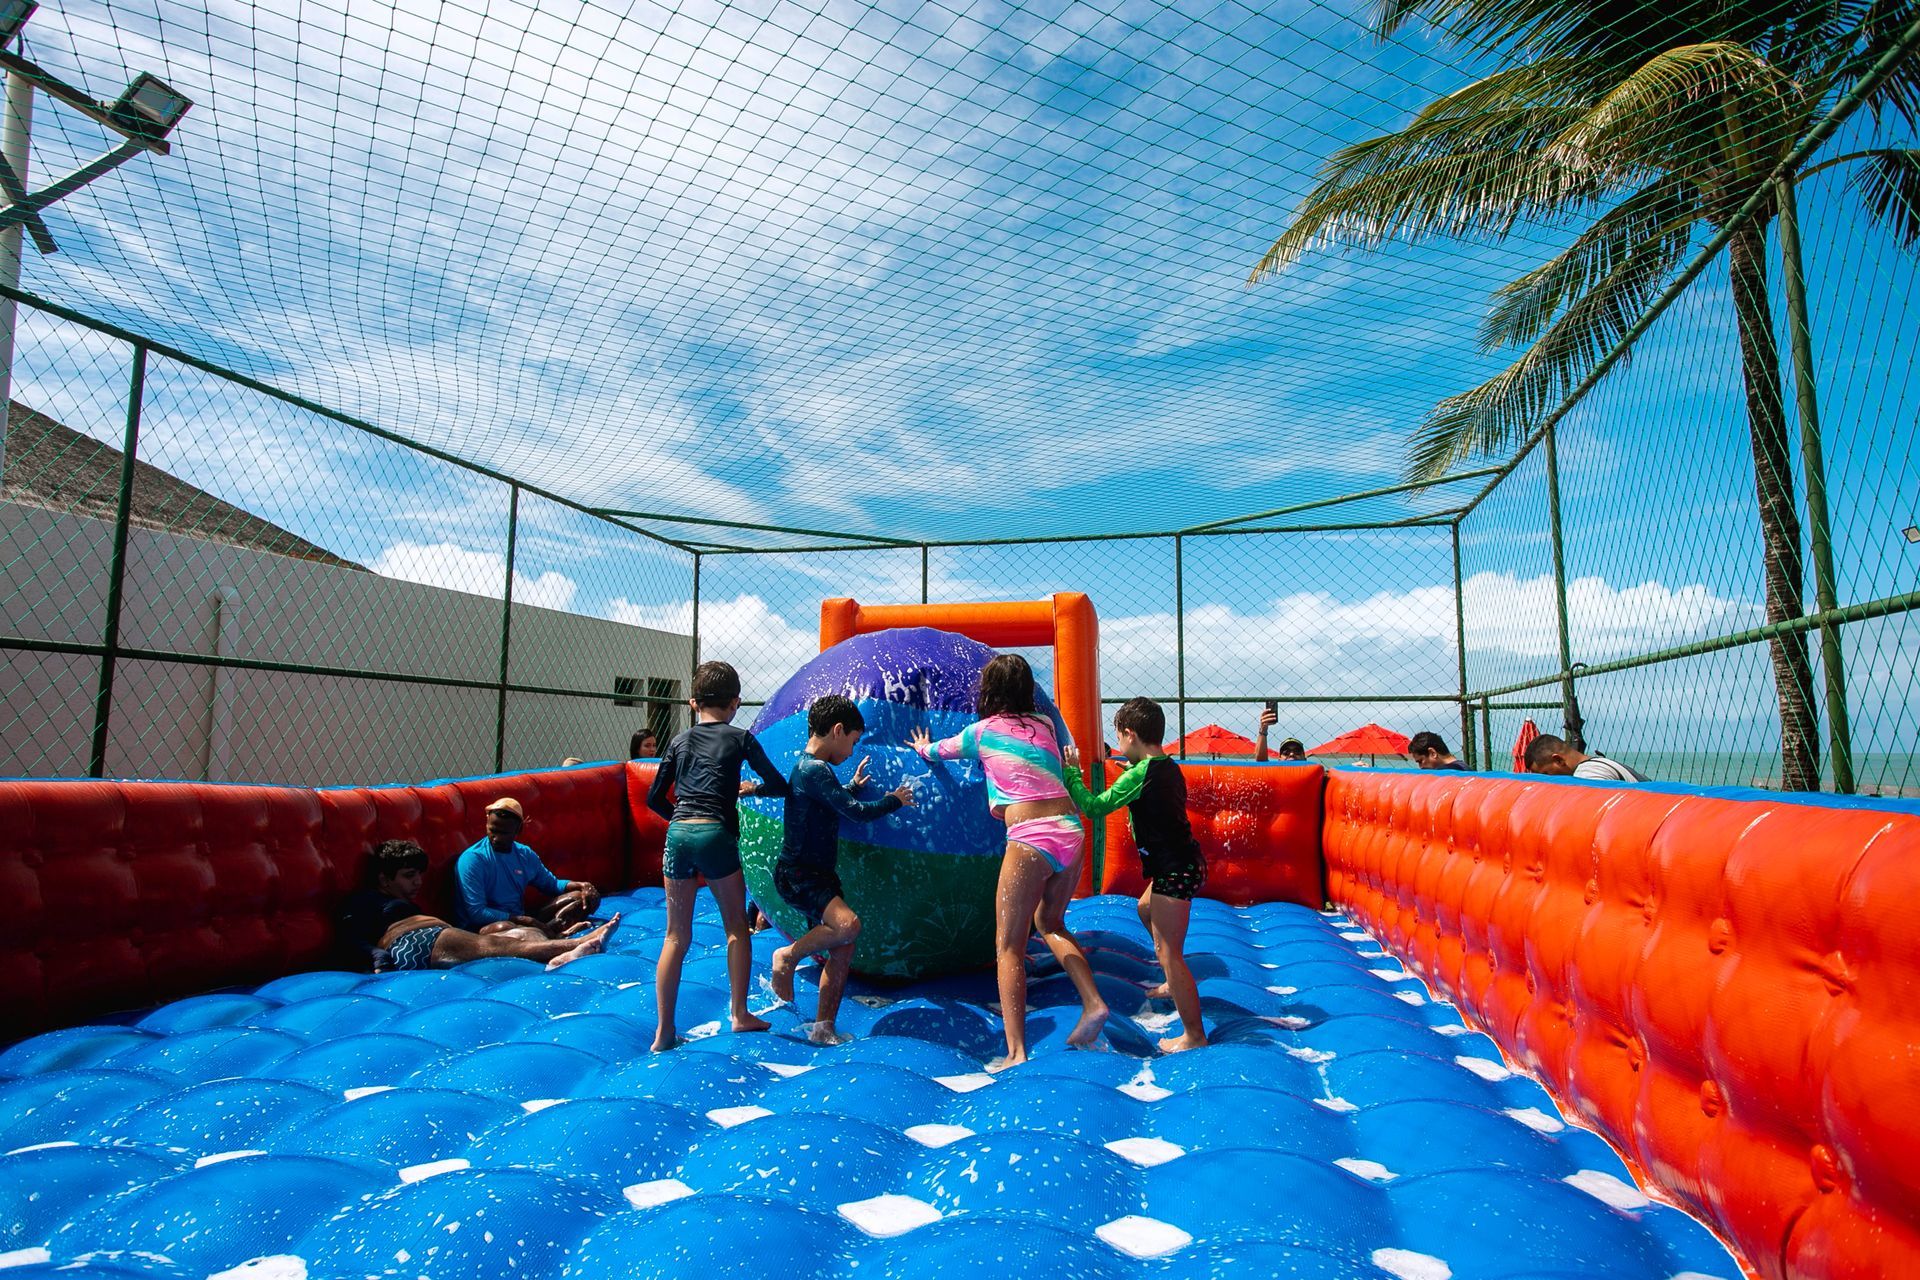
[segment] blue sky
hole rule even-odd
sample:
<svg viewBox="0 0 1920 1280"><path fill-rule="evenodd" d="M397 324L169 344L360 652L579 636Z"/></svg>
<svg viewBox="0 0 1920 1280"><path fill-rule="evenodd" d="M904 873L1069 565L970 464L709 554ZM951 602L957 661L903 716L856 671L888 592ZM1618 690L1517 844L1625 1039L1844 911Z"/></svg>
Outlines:
<svg viewBox="0 0 1920 1280"><path fill-rule="evenodd" d="M107 97L132 70L155 69L197 100L172 157L136 161L49 214L62 254L27 262L27 287L262 379L588 502L940 539L1161 529L1393 482L1406 436L1432 402L1499 367L1472 343L1487 291L1545 255L1561 233L1540 228L1507 241L1321 255L1252 290L1243 280L1331 149L1387 127L1476 71L1421 33L1375 42L1352 5L858 6L356 4L350 13L140 1L49 5L30 27L30 53ZM1563 451L1577 653L1592 661L1752 624L1762 595L1724 274L1710 271L1613 380L1569 419ZM161 368L149 413L152 460L382 571L480 590L497 581L505 502L500 488L179 369ZM1190 553L1189 626L1222 693L1286 688L1454 687L1445 532L1212 543ZM1844 599L1912 589L1916 556L1896 536L1915 513L1912 264L1853 215L1837 174L1808 186L1806 213ZM1463 529L1478 683L1537 675L1554 661L1537 459ZM522 595L543 603L670 626L687 594L685 559L545 504L523 509ZM775 672L804 638L821 594L918 593L918 557L865 552L811 564L757 559L713 567L704 592ZM935 594L1090 589L1115 635L1171 618L1169 550L1160 543L1094 550L948 553ZM88 431L117 435L120 352L39 321L27 328L17 394ZM35 170L57 169L97 140L43 100ZM1139 639L1140 670L1109 660L1130 681L1164 679L1165 647ZM1348 514L1396 518L1437 504L1433 497L1375 501ZM1752 722L1751 680L1722 700Z"/></svg>

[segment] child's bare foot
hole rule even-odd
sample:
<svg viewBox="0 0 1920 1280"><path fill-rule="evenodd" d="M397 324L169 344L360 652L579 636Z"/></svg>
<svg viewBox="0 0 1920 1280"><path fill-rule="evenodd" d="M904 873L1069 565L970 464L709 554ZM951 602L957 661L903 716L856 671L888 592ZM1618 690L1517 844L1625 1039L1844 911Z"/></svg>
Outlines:
<svg viewBox="0 0 1920 1280"><path fill-rule="evenodd" d="M833 1025L815 1022L812 1026L808 1038L812 1044L828 1047L836 1046L850 1041L853 1037L839 1033Z"/></svg>
<svg viewBox="0 0 1920 1280"><path fill-rule="evenodd" d="M1075 1027L1066 1039L1070 1047L1085 1047L1097 1040L1109 1016L1109 1008L1103 1003L1086 1008Z"/></svg>
<svg viewBox="0 0 1920 1280"><path fill-rule="evenodd" d="M1209 1043L1203 1031L1176 1037L1170 1037L1159 1040L1158 1045L1161 1051L1167 1055L1205 1046Z"/></svg>
<svg viewBox="0 0 1920 1280"><path fill-rule="evenodd" d="M685 1042L676 1035L668 1034L657 1035L651 1047L651 1052L658 1053L670 1051L679 1047Z"/></svg>
<svg viewBox="0 0 1920 1280"><path fill-rule="evenodd" d="M575 945L567 951L551 959L546 967L549 971L558 969L577 960L604 951L606 943L620 922L620 914L615 914L607 923L579 937Z"/></svg>
<svg viewBox="0 0 1920 1280"><path fill-rule="evenodd" d="M771 1023L752 1014L732 1016L731 1027L735 1033L744 1033L765 1032L771 1030Z"/></svg>
<svg viewBox="0 0 1920 1280"><path fill-rule="evenodd" d="M1024 1064L1027 1060L1027 1055L1023 1052L1016 1054L1011 1054L989 1062L984 1069L991 1074L998 1074L1016 1066Z"/></svg>
<svg viewBox="0 0 1920 1280"><path fill-rule="evenodd" d="M790 946L777 949L773 954L771 961L770 985L775 996L784 1003L793 1003L795 996L794 985L797 963L793 958Z"/></svg>
<svg viewBox="0 0 1920 1280"><path fill-rule="evenodd" d="M1171 995L1169 987L1164 981L1146 989L1144 993L1145 998L1149 1000L1155 1000L1170 999Z"/></svg>

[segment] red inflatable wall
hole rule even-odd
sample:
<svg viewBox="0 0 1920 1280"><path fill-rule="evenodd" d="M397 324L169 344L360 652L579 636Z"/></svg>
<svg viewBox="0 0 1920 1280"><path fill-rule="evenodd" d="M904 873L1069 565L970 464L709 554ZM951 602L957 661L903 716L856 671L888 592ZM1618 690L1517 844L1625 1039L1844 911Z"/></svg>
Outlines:
<svg viewBox="0 0 1920 1280"><path fill-rule="evenodd" d="M1180 764L1187 784L1189 821L1208 863L1208 879L1201 896L1237 904L1271 901L1294 902L1318 909L1325 903L1321 850L1322 800L1325 772L1319 765L1238 765L1184 763ZM1145 888L1138 852L1132 841L1125 810L1105 818L1106 852L1100 891L1138 896ZM1120 775L1121 765L1106 761L1108 784Z"/></svg>
<svg viewBox="0 0 1920 1280"><path fill-rule="evenodd" d="M187 783L62 781L0 781L0 900L8 904L11 925L0 937L0 1027L10 1036L230 984L254 982L334 961L332 916L342 896L359 883L369 847L389 837L418 839L431 856L426 905L444 912L450 905L451 860L484 832L483 806L503 794L520 799L528 813L525 839L558 875L613 886L627 883L625 766L611 765L416 786L327 790Z"/></svg>
<svg viewBox="0 0 1920 1280"><path fill-rule="evenodd" d="M1607 1135L1645 1175L1717 1226L1762 1276L1816 1278L1920 1275L1920 931L1910 920L1920 896L1920 817L1901 812L1468 775L1335 772L1327 785L1325 846L1331 894L1553 1089L1567 1107Z"/></svg>

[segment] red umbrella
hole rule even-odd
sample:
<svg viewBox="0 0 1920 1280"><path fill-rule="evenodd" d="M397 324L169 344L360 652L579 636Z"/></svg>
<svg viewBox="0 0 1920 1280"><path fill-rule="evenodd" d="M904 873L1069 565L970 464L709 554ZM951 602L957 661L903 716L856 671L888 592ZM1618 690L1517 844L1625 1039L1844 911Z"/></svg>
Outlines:
<svg viewBox="0 0 1920 1280"><path fill-rule="evenodd" d="M1253 756L1257 746L1252 740L1216 724L1209 724L1192 731L1172 746L1172 752L1177 755L1234 756Z"/></svg>
<svg viewBox="0 0 1920 1280"><path fill-rule="evenodd" d="M1373 723L1369 723L1309 750L1308 755L1366 755L1370 759L1379 754L1405 754L1411 741L1408 737Z"/></svg>
<svg viewBox="0 0 1920 1280"><path fill-rule="evenodd" d="M1524 721L1512 749L1513 771L1519 773L1527 772L1526 757L1527 748L1541 735L1536 723L1530 718Z"/></svg>

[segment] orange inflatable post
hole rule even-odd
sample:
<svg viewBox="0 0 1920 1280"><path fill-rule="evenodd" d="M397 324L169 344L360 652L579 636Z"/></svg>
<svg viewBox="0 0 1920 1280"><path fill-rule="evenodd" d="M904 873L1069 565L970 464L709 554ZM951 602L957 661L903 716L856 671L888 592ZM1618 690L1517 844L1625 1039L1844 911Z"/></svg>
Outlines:
<svg viewBox="0 0 1920 1280"><path fill-rule="evenodd" d="M1055 659L1055 703L1082 758L1082 773L1091 781L1091 768L1104 757L1098 670L1098 624L1094 607L1085 593L1063 592L1041 601L945 604L863 605L847 597L822 601L820 639L822 651L853 636L900 628L927 627L954 632L994 648L1052 645ZM1080 892L1091 893L1096 882L1095 862L1103 859L1097 824L1092 824L1095 855L1084 862Z"/></svg>

